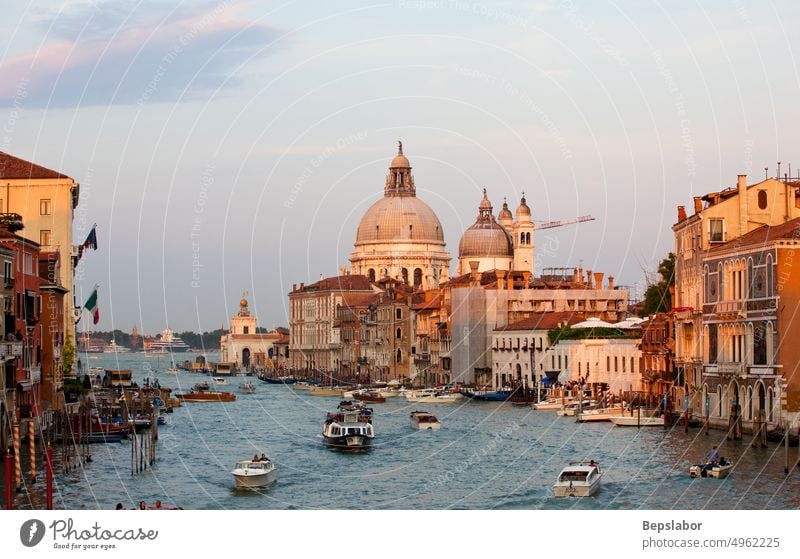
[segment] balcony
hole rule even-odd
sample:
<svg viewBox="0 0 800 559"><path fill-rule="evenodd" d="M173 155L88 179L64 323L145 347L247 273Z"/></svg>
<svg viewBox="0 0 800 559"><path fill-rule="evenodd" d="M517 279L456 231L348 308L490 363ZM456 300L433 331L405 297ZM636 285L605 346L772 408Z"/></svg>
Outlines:
<svg viewBox="0 0 800 559"><path fill-rule="evenodd" d="M5 359L10 359L22 356L23 350L23 345L22 341L0 341L0 358Z"/></svg>

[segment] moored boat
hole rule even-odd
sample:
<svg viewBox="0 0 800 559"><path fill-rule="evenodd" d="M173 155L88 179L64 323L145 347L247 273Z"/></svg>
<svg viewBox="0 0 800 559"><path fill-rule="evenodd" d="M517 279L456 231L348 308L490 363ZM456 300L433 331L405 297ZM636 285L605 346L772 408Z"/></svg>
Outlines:
<svg viewBox="0 0 800 559"><path fill-rule="evenodd" d="M410 419L413 427L420 430L438 430L441 428L441 424L437 417L427 412L421 411L415 411L410 413Z"/></svg>
<svg viewBox="0 0 800 559"><path fill-rule="evenodd" d="M277 477L277 470L275 464L269 459L264 460L254 461L249 460L236 462L235 466L231 473L234 477L235 483L237 489L251 489L263 487L276 481Z"/></svg>
<svg viewBox="0 0 800 559"><path fill-rule="evenodd" d="M576 416L576 421L581 422L610 421L612 417L622 416L624 413L624 408L620 406L615 408L598 408L584 411Z"/></svg>
<svg viewBox="0 0 800 559"><path fill-rule="evenodd" d="M309 389L308 393L313 396L331 396L342 397L344 390L340 388L336 387L324 386L314 386Z"/></svg>
<svg viewBox="0 0 800 559"><path fill-rule="evenodd" d="M353 398L360 401L372 403L385 403L386 399L384 396L377 392L373 391L357 391L353 393Z"/></svg>
<svg viewBox="0 0 800 559"><path fill-rule="evenodd" d="M587 463L583 462L572 462L561 471L554 485L554 497L588 497L593 495L600 487L602 476L599 466L596 462L591 461Z"/></svg>
<svg viewBox="0 0 800 559"><path fill-rule="evenodd" d="M664 425L664 421L663 417L655 417L636 414L632 416L612 416L608 419L617 426L638 427L655 427Z"/></svg>
<svg viewBox="0 0 800 559"><path fill-rule="evenodd" d="M251 394L256 392L256 386L253 382L247 381L245 381L239 385L239 390L242 392Z"/></svg>
<svg viewBox="0 0 800 559"><path fill-rule="evenodd" d="M475 390L477 391L460 390L462 395L475 401L507 401L511 396L513 391L500 390L502 391Z"/></svg>
<svg viewBox="0 0 800 559"><path fill-rule="evenodd" d="M174 395L177 399L183 402L226 402L235 401L236 397L233 393L211 390L208 384L198 384L193 387L190 392Z"/></svg>

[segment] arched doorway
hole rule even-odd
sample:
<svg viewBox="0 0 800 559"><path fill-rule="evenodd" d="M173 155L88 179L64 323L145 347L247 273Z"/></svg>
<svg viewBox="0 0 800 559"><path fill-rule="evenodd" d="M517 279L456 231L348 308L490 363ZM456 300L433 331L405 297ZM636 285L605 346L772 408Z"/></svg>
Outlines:
<svg viewBox="0 0 800 559"><path fill-rule="evenodd" d="M250 356L251 354L249 348L244 348L242 351L242 366L245 368L249 368L250 364Z"/></svg>

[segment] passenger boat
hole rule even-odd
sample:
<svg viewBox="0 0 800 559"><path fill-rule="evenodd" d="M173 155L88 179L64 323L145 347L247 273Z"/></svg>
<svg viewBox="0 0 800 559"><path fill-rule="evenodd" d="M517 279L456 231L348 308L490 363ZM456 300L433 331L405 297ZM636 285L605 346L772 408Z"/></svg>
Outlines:
<svg viewBox="0 0 800 559"><path fill-rule="evenodd" d="M441 424L437 417L427 412L419 411L410 412L410 419L413 427L420 430L438 430L441 428Z"/></svg>
<svg viewBox="0 0 800 559"><path fill-rule="evenodd" d="M339 404L336 408L340 411L354 411L367 410L371 413L373 412L372 408L368 408L364 402L359 401L343 400Z"/></svg>
<svg viewBox="0 0 800 559"><path fill-rule="evenodd" d="M269 459L265 460L253 461L249 460L236 462L235 466L231 473L234 477L235 483L237 489L251 489L263 487L276 481L277 477L277 470L275 464Z"/></svg>
<svg viewBox="0 0 800 559"><path fill-rule="evenodd" d="M386 399L384 396L377 392L373 391L356 391L353 395L354 399L365 402L372 403L385 403Z"/></svg>
<svg viewBox="0 0 800 559"><path fill-rule="evenodd" d="M655 417L635 414L632 416L612 416L608 419L617 426L640 427L655 427L664 425L664 421L663 417Z"/></svg>
<svg viewBox="0 0 800 559"><path fill-rule="evenodd" d="M554 497L588 497L593 495L599 489L601 482L602 474L597 463L592 461L588 462L572 462L561 471L554 485Z"/></svg>
<svg viewBox="0 0 800 559"><path fill-rule="evenodd" d="M701 477L712 477L722 479L726 478L733 467L732 462L722 457L718 463L697 464L690 466L689 473L692 478Z"/></svg>
<svg viewBox="0 0 800 559"><path fill-rule="evenodd" d="M252 382L248 381L242 382L239 386L240 391L251 394L256 392L256 385Z"/></svg>
<svg viewBox="0 0 800 559"><path fill-rule="evenodd" d="M374 431L372 423L372 412L368 409L353 411L344 411L340 410L327 415L323 428L323 438L328 446L341 449L352 450L361 450L369 446L374 436Z"/></svg>
<svg viewBox="0 0 800 559"><path fill-rule="evenodd" d="M209 384L196 384L189 393L176 394L175 397L182 402L226 402L235 401L236 397L233 393L218 391L212 391L208 385Z"/></svg>

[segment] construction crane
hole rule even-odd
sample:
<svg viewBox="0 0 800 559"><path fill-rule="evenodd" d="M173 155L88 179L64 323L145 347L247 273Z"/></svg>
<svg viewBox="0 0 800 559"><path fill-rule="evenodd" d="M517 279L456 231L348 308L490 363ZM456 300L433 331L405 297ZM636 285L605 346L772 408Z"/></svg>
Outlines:
<svg viewBox="0 0 800 559"><path fill-rule="evenodd" d="M579 223L591 221L595 220L594 216L589 215L585 215L573 219L565 220L561 220L546 222L539 224L535 225L536 230L546 229L558 227L575 223Z"/></svg>

